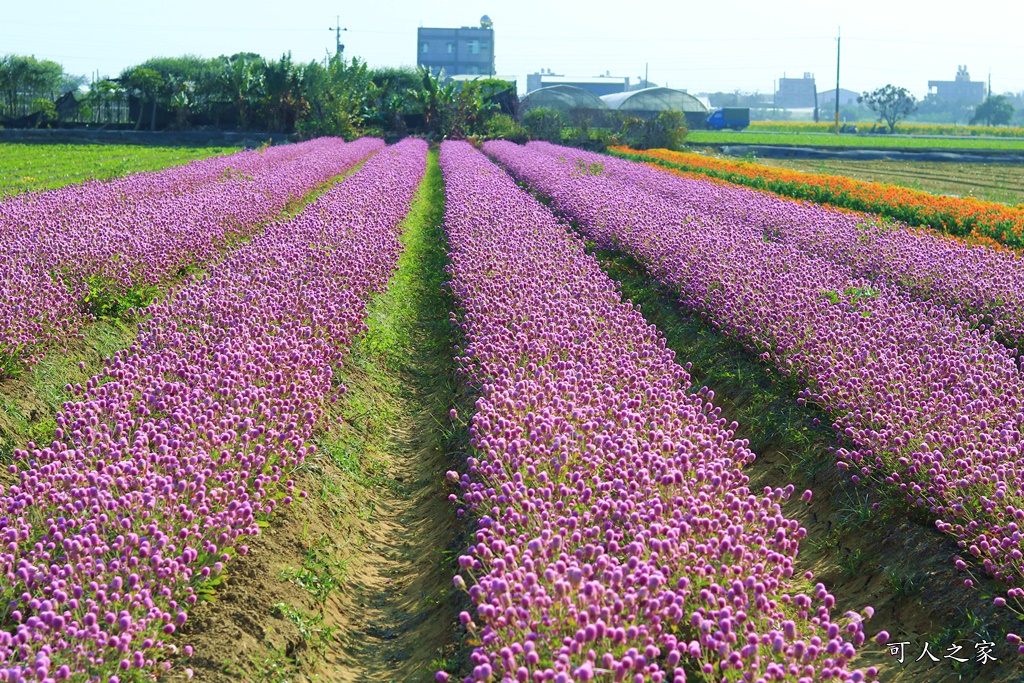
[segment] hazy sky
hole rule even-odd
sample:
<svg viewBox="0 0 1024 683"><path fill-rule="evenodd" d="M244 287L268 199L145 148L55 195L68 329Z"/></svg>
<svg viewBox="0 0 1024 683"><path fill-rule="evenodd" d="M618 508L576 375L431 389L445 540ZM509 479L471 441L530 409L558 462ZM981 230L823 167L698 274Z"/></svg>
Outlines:
<svg viewBox="0 0 1024 683"><path fill-rule="evenodd" d="M151 56L175 56L190 53L209 57L248 50L272 58L290 50L296 61L319 59L335 47L334 33L327 31L340 13L347 56L359 56L373 65L415 65L417 26L476 26L484 13L494 20L497 73L518 76L522 87L526 74L545 67L572 76L593 76L601 73L638 78L648 62L651 81L692 91L772 91L774 78L814 73L819 91L835 87L837 28L842 31L841 86L858 92L891 83L905 87L921 98L927 91L927 80L952 80L959 64L967 65L973 80L986 80L991 69L993 91L1024 91L1024 1L996 0L987 3L919 2L860 0L771 2L763 0L564 2L530 0L347 2L319 0L222 2L199 0L109 2L0 0L0 53L31 54L61 62L69 73L112 75Z"/></svg>

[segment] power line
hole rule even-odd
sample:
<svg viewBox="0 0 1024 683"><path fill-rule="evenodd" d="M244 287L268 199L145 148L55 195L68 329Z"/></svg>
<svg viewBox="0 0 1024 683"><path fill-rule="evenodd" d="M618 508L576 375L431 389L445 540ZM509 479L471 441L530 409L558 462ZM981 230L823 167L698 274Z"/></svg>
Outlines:
<svg viewBox="0 0 1024 683"><path fill-rule="evenodd" d="M261 32L285 32L304 33L319 30L303 26L283 26L279 24L238 25L174 25L149 23L145 24L124 24L22 20L14 19L4 19L4 26L38 26L50 29L54 27L107 29L185 33L192 32L240 32L244 33ZM538 35L502 33L503 40L569 41L607 43L678 43L678 36L655 36L631 37L619 35ZM865 42L894 43L909 45L934 45L941 46L1018 48L1019 44L1014 42L996 43L989 41L965 41L952 37L948 39L909 39L905 36L883 37L860 35L847 35L848 41ZM687 36L686 44L705 44L810 41L827 41L834 37L826 35L777 35L699 37ZM386 35L412 35L414 26L405 31L346 28L353 32Z"/></svg>

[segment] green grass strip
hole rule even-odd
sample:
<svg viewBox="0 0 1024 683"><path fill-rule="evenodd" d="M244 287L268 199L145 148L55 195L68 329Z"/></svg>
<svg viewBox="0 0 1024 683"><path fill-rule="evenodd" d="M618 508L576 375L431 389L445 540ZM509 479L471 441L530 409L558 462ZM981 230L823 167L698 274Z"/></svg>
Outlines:
<svg viewBox="0 0 1024 683"><path fill-rule="evenodd" d="M240 149L231 147L167 147L128 145L86 145L58 144L52 145L9 143L0 143L0 198L24 192L46 190L95 179L107 180L142 171L152 171L183 164L194 160L234 153Z"/></svg>

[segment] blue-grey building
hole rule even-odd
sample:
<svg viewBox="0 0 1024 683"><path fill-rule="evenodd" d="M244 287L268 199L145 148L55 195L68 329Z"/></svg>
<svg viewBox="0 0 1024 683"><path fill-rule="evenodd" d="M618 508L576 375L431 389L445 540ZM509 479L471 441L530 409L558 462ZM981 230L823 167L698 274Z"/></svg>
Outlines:
<svg viewBox="0 0 1024 683"><path fill-rule="evenodd" d="M971 81L966 65L959 65L954 81L942 81L932 80L928 81L929 94L940 100L958 102L969 105L981 104L985 100L986 92L985 82L979 81Z"/></svg>
<svg viewBox="0 0 1024 683"><path fill-rule="evenodd" d="M488 15L481 18L479 27L444 28L418 28L417 65L429 68L432 73L438 74L443 70L446 75L495 75L494 46L494 34L493 25Z"/></svg>
<svg viewBox="0 0 1024 683"><path fill-rule="evenodd" d="M778 87L775 93L775 106L785 109L809 109L818 107L816 85L813 74L805 72L802 78L790 78L784 77L778 80Z"/></svg>

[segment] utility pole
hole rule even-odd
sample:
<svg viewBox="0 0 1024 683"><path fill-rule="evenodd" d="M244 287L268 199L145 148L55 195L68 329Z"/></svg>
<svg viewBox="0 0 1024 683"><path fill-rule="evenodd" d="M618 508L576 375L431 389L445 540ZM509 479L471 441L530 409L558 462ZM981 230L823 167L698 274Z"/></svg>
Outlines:
<svg viewBox="0 0 1024 683"><path fill-rule="evenodd" d="M329 30L336 33L336 56L340 59L344 50L344 45L342 44L340 35L342 31L347 31L347 28L342 28L340 25L340 14L336 19L336 27L329 27Z"/></svg>
<svg viewBox="0 0 1024 683"><path fill-rule="evenodd" d="M647 88L651 86L649 86L648 75L648 68L649 64L645 61L645 71L644 84L644 88Z"/></svg>
<svg viewBox="0 0 1024 683"><path fill-rule="evenodd" d="M841 32L841 27L837 27L837 68L835 98L835 134L839 135L839 118L840 96L840 54Z"/></svg>
<svg viewBox="0 0 1024 683"><path fill-rule="evenodd" d="M987 97L991 97L992 95L991 78L991 66L988 73L988 86Z"/></svg>

